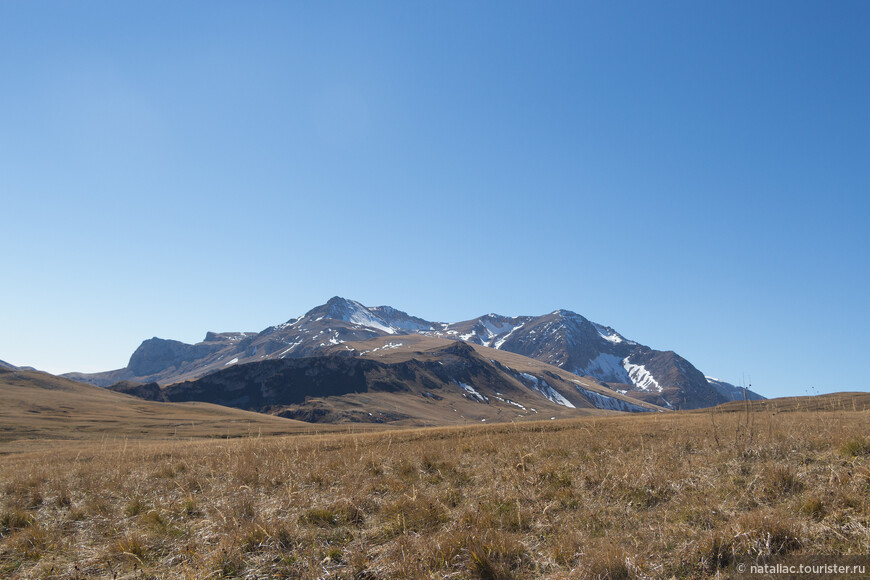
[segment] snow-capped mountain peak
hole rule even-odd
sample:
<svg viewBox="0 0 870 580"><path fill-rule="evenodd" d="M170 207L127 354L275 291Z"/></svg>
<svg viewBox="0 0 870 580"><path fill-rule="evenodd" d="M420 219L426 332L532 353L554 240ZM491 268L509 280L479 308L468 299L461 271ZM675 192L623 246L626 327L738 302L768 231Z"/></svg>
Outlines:
<svg viewBox="0 0 870 580"><path fill-rule="evenodd" d="M367 307L356 301L336 296L332 298L325 304L311 310L302 318L309 321L320 321L324 319L338 320L390 334L409 332L428 331L433 328L433 323L411 316L404 312L388 306Z"/></svg>
<svg viewBox="0 0 870 580"><path fill-rule="evenodd" d="M305 317L310 317L314 314L320 314L313 319L317 321L320 317L343 321L352 324L375 329L390 334L395 334L395 330L387 322L360 303L355 301L335 296L330 299L324 306L309 312Z"/></svg>

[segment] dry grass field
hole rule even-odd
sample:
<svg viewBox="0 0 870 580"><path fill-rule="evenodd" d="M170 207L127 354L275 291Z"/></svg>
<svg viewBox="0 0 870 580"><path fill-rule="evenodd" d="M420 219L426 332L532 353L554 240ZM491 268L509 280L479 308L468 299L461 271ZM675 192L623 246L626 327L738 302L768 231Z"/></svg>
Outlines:
<svg viewBox="0 0 870 580"><path fill-rule="evenodd" d="M830 398L819 410L807 410L799 404L735 406L730 410L588 418L547 422L358 433L250 437L192 441L81 441L73 447L20 449L3 457L0 472L0 576L15 578L220 578L630 578L715 577L747 559L771 561L801 554L868 554L870 545L870 419L865 394Z"/></svg>

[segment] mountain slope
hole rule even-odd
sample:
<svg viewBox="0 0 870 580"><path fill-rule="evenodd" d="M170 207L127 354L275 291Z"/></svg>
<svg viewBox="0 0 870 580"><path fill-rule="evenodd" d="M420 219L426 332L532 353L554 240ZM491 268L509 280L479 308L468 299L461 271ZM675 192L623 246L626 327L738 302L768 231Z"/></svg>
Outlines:
<svg viewBox="0 0 870 580"><path fill-rule="evenodd" d="M416 335L453 339L529 357L607 384L614 389L654 404L671 408L697 408L720 404L733 399L736 388L721 381L711 382L687 360L670 351L659 351L625 338L612 328L592 322L578 314L563 309L541 316L508 317L492 314L461 322L441 323L427 321L387 306L367 307L356 301L335 297L299 317L257 333L208 333L204 341L194 345L156 338L146 340L133 354L126 368L103 373L65 375L70 378L104 386L123 380L165 384L193 380L234 365L273 359L298 358L343 352L348 356L359 356L359 351L352 344L374 338Z"/></svg>
<svg viewBox="0 0 870 580"><path fill-rule="evenodd" d="M764 400L764 397L757 394L746 388L741 388L715 378L709 377L705 377L708 383L729 401L754 400Z"/></svg>

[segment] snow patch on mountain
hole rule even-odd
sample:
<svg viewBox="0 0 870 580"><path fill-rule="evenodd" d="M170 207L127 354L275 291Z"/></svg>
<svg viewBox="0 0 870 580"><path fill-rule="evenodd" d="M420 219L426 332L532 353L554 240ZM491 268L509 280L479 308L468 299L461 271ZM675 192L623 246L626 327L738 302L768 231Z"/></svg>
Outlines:
<svg viewBox="0 0 870 580"><path fill-rule="evenodd" d="M575 374L581 375L592 376L607 382L624 383L632 383L629 375L623 365L623 360L621 357L607 353L600 353L597 357L589 362L584 368L574 370Z"/></svg>
<svg viewBox="0 0 870 580"><path fill-rule="evenodd" d="M396 330L388 325L383 321L366 310L354 310L346 321L358 325L376 329L384 332L388 334L395 334Z"/></svg>
<svg viewBox="0 0 870 580"><path fill-rule="evenodd" d="M540 393L552 402L569 408L576 408L571 402L566 399L559 393L555 390L544 380L527 373L522 373L519 375L532 384L532 388Z"/></svg>
<svg viewBox="0 0 870 580"><path fill-rule="evenodd" d="M614 344L618 344L626 341L622 336L613 329L596 323L592 323L594 327L598 333L600 337Z"/></svg>
<svg viewBox="0 0 870 580"><path fill-rule="evenodd" d="M398 343L389 342L380 347L375 348L370 350L362 351L361 354L365 354L372 353L379 351L394 349L401 347L404 344L400 342Z"/></svg>
<svg viewBox="0 0 870 580"><path fill-rule="evenodd" d="M522 409L522 410L526 410L526 407L519 403L509 399L503 397L502 393L496 393L495 397L500 401L512 405L516 406Z"/></svg>
<svg viewBox="0 0 870 580"><path fill-rule="evenodd" d="M469 397L480 402L484 403L488 402L488 397L480 393L475 389L471 386L463 382L459 382L454 380L454 382L460 386L464 390L465 390Z"/></svg>
<svg viewBox="0 0 870 580"><path fill-rule="evenodd" d="M636 412L651 412L651 410L614 397L610 397L590 390L585 389L578 384L574 384L578 391L597 408L617 411Z"/></svg>
<svg viewBox="0 0 870 580"><path fill-rule="evenodd" d="M663 389L648 370L644 366L630 363L628 358L622 363L630 378L631 382L638 388L645 391L654 390L660 393Z"/></svg>
<svg viewBox="0 0 870 580"><path fill-rule="evenodd" d="M516 331L522 328L526 323L521 323L518 325L514 326L510 331L503 335L497 340L495 342L493 346L497 349L501 349L502 346L509 337Z"/></svg>
<svg viewBox="0 0 870 580"><path fill-rule="evenodd" d="M302 344L303 340L300 338L299 340L289 345L289 347L278 355L278 358L283 358L297 347Z"/></svg>
<svg viewBox="0 0 870 580"><path fill-rule="evenodd" d="M515 328L515 326L509 323L503 322L497 324L489 318L482 320L485 335L481 337L481 341L487 346L491 346L497 337L503 334L512 332Z"/></svg>

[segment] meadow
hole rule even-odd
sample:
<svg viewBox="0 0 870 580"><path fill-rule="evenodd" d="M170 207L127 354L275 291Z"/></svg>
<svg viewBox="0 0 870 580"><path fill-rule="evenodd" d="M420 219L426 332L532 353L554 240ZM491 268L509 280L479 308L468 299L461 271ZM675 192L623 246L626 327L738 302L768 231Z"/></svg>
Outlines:
<svg viewBox="0 0 870 580"><path fill-rule="evenodd" d="M867 555L870 548L870 412L866 394L785 403L735 404L712 410L459 427L181 440L120 438L20 446L2 456L0 471L0 576L14 578L480 578L703 578L732 573L738 561L776 562L792 556L826 554Z"/></svg>

